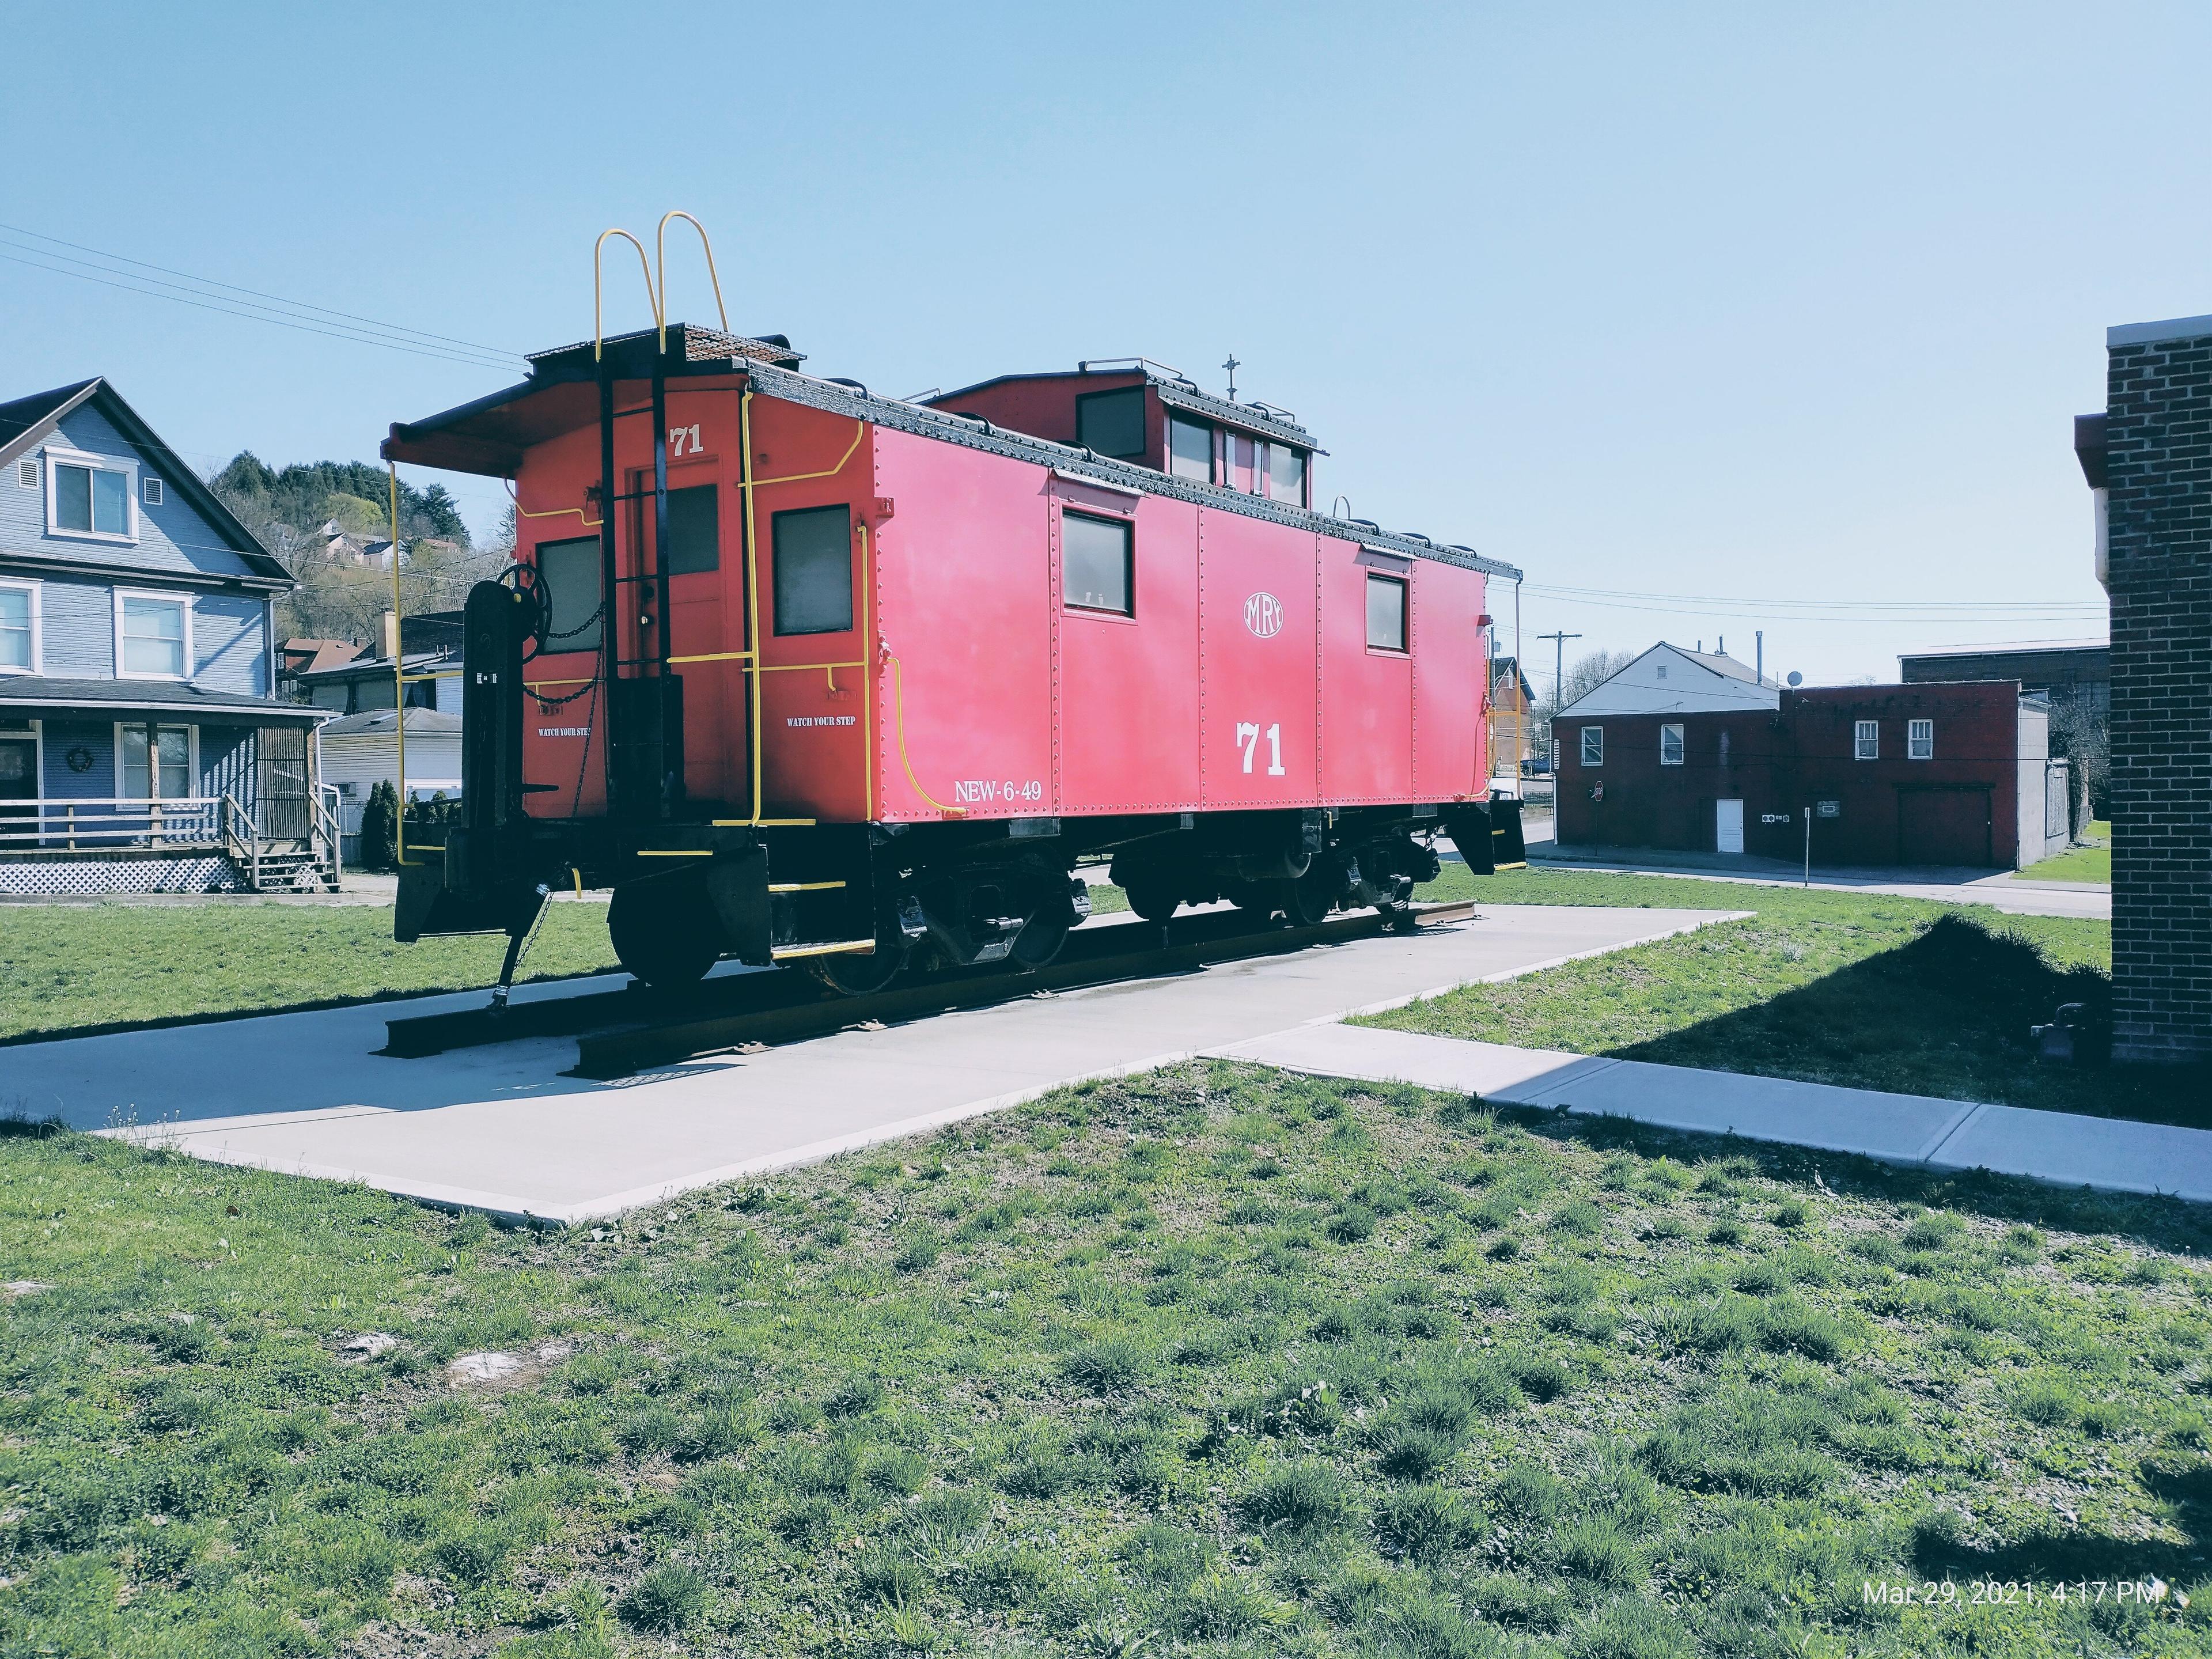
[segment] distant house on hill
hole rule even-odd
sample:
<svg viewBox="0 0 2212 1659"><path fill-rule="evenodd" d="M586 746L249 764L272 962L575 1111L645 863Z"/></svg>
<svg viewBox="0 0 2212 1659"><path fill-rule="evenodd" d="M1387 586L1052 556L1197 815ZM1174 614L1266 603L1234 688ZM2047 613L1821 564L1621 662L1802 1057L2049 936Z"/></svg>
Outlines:
<svg viewBox="0 0 2212 1659"><path fill-rule="evenodd" d="M103 378L0 403L0 894L222 890L335 881L337 834L315 771L312 729L322 714L276 697L273 599L293 586L291 576Z"/></svg>

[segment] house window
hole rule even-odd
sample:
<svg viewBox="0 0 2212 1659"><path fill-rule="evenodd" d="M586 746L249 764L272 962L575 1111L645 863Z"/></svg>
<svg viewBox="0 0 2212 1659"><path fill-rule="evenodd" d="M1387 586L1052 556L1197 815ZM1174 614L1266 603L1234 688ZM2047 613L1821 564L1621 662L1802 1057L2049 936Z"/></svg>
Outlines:
<svg viewBox="0 0 2212 1659"><path fill-rule="evenodd" d="M1128 521L1063 511L1061 519L1063 596L1067 607L1133 616L1133 524Z"/></svg>
<svg viewBox="0 0 2212 1659"><path fill-rule="evenodd" d="M1662 681L1668 678L1668 665L1664 664L1656 665L1656 678Z"/></svg>
<svg viewBox="0 0 2212 1659"><path fill-rule="evenodd" d="M773 627L777 635L799 635L849 631L854 626L852 554L854 537L848 505L840 505L780 513L774 516Z"/></svg>
<svg viewBox="0 0 2212 1659"><path fill-rule="evenodd" d="M1684 726L1680 724L1663 724L1660 729L1660 762L1662 766L1680 766L1684 764Z"/></svg>
<svg viewBox="0 0 2212 1659"><path fill-rule="evenodd" d="M122 542L135 541L137 529L135 504L137 465L73 451L46 451L48 463L47 527L49 533Z"/></svg>
<svg viewBox="0 0 2212 1659"><path fill-rule="evenodd" d="M542 649L548 653L599 651L602 641L601 600L603 568L601 543L597 536L538 544L535 555L538 580L549 597L547 634Z"/></svg>
<svg viewBox="0 0 2212 1659"><path fill-rule="evenodd" d="M1307 460L1304 452L1280 443L1269 445L1270 497L1277 501L1301 507L1304 505Z"/></svg>
<svg viewBox="0 0 2212 1659"><path fill-rule="evenodd" d="M1140 458L1145 451L1146 392L1142 386L1082 395L1077 398L1078 444L1103 456L1126 459Z"/></svg>
<svg viewBox="0 0 2212 1659"><path fill-rule="evenodd" d="M38 637L39 589L32 584L0 583L0 672L36 672L39 665Z"/></svg>
<svg viewBox="0 0 2212 1659"><path fill-rule="evenodd" d="M1879 722L1871 720L1856 721L1855 726L1855 759L1861 761L1872 761L1879 758Z"/></svg>
<svg viewBox="0 0 2212 1659"><path fill-rule="evenodd" d="M1369 647L1402 652L1407 648L1407 582L1401 578L1369 573L1366 583L1366 641Z"/></svg>
<svg viewBox="0 0 2212 1659"><path fill-rule="evenodd" d="M1172 477L1200 482L1213 482L1213 462L1214 433L1211 425L1177 416L1170 416L1170 472Z"/></svg>
<svg viewBox="0 0 2212 1659"><path fill-rule="evenodd" d="M672 575L712 572L719 567L719 498L716 486L708 484L668 491L668 571Z"/></svg>
<svg viewBox="0 0 2212 1659"><path fill-rule="evenodd" d="M1917 761L1932 760L1934 754L1933 720L1929 719L1917 719L1910 720L1908 727L1908 759Z"/></svg>
<svg viewBox="0 0 2212 1659"><path fill-rule="evenodd" d="M191 729L186 727L130 725L120 727L123 796L130 799L182 799L191 798Z"/></svg>
<svg viewBox="0 0 2212 1659"><path fill-rule="evenodd" d="M1585 767L1598 767L1604 763L1604 729L1601 726L1583 726L1580 731L1581 764Z"/></svg>
<svg viewBox="0 0 2212 1659"><path fill-rule="evenodd" d="M116 657L118 678L185 679L191 671L190 605L184 596L118 591L115 597L117 638Z"/></svg>

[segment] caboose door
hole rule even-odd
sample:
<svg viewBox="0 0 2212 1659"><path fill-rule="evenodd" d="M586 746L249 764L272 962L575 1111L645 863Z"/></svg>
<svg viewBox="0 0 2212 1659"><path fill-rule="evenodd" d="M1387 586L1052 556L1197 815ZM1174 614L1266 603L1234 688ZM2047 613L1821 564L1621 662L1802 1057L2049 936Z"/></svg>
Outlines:
<svg viewBox="0 0 2212 1659"><path fill-rule="evenodd" d="M672 657L713 657L739 648L741 641L725 637L725 618L740 617L742 559L723 555L723 520L738 521L736 507L724 514L719 459L695 453L669 465L667 563L670 575L669 647ZM726 659L675 663L671 671L683 677L685 792L692 799L734 803L749 799L750 781L744 758L742 664ZM631 474L629 489L634 501L632 546L644 550L638 568L652 569L655 537L653 472L642 468Z"/></svg>
<svg viewBox="0 0 2212 1659"><path fill-rule="evenodd" d="M866 703L871 673L860 642L864 586L860 545L863 528L849 502L763 509L757 533L763 803L768 816L852 821L866 814L872 787L868 773Z"/></svg>

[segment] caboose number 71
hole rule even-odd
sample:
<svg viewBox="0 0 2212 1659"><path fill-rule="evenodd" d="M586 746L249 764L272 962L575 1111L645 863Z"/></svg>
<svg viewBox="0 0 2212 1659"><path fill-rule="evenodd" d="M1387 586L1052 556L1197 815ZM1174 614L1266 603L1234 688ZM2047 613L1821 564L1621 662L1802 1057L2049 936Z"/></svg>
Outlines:
<svg viewBox="0 0 2212 1659"><path fill-rule="evenodd" d="M523 384L390 432L386 459L511 479L520 529L514 568L470 592L465 614L463 814L442 848L402 871L398 936L503 931L513 958L551 890L611 886L610 932L624 967L658 986L696 981L720 958L805 964L847 993L880 988L917 952L950 965L1046 963L1090 909L1077 865L1104 859L1142 916L1219 897L1310 922L1343 905L1403 912L1415 882L1435 875L1434 831L1446 830L1478 872L1521 857L1517 801L1489 798L1485 578L1519 574L1458 548L1315 512L1312 436L1279 410L1218 398L1142 359L998 380L915 402L805 374L787 341L678 324L538 354Z"/></svg>

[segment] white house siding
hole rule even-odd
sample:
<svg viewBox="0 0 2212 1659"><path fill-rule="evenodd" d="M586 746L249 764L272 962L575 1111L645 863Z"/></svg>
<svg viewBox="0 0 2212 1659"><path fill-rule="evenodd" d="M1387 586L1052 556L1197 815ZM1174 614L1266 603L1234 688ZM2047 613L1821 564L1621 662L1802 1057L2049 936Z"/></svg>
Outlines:
<svg viewBox="0 0 2212 1659"><path fill-rule="evenodd" d="M1780 689L1711 667L1695 653L1661 643L1559 713L1561 725L1577 719L1675 713L1703 713L1739 709L1778 709Z"/></svg>
<svg viewBox="0 0 2212 1659"><path fill-rule="evenodd" d="M334 786L355 785L350 796L363 799L375 782L386 781L397 786L398 780L398 748L396 732L321 738L321 781ZM406 745L407 778L410 793L424 794L441 789L452 797L460 793L461 743L459 734L429 736L410 735Z"/></svg>

